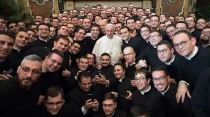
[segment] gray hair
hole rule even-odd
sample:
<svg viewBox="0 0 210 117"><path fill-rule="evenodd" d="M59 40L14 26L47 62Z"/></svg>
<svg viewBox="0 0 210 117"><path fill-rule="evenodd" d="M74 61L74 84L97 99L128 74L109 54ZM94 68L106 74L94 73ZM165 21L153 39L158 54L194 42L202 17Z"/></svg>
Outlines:
<svg viewBox="0 0 210 117"><path fill-rule="evenodd" d="M37 61L41 63L42 61L42 60L39 56L35 54L30 54L32 55L28 55L24 57L21 63L21 66L25 60L32 61Z"/></svg>

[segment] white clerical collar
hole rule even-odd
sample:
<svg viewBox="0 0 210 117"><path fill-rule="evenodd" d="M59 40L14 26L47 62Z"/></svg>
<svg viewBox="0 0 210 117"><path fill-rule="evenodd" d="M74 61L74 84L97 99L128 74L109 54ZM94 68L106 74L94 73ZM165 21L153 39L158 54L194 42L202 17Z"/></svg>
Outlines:
<svg viewBox="0 0 210 117"><path fill-rule="evenodd" d="M133 61L130 65L129 63L129 66L132 66L136 64L135 60L134 63Z"/></svg>
<svg viewBox="0 0 210 117"><path fill-rule="evenodd" d="M153 46L152 44L153 48L157 48L157 46Z"/></svg>
<svg viewBox="0 0 210 117"><path fill-rule="evenodd" d="M12 48L18 52L19 52L23 49L19 49L14 47Z"/></svg>
<svg viewBox="0 0 210 117"><path fill-rule="evenodd" d="M0 63L4 62L6 59L6 58L2 60L0 60Z"/></svg>
<svg viewBox="0 0 210 117"><path fill-rule="evenodd" d="M167 65L171 65L171 64L174 60L175 59L175 55L173 55L172 59L168 62L163 62Z"/></svg>
<svg viewBox="0 0 210 117"><path fill-rule="evenodd" d="M190 60L197 54L198 50L198 47L196 45L193 50L193 51L189 57L184 57L188 60Z"/></svg>
<svg viewBox="0 0 210 117"><path fill-rule="evenodd" d="M115 114L115 110L110 116L106 116L109 117L111 117Z"/></svg>
<svg viewBox="0 0 210 117"><path fill-rule="evenodd" d="M125 76L119 80L117 81L122 82L122 80L123 80Z"/></svg>
<svg viewBox="0 0 210 117"><path fill-rule="evenodd" d="M46 42L50 39L46 40L45 40L40 37L39 38L40 40Z"/></svg>
<svg viewBox="0 0 210 117"><path fill-rule="evenodd" d="M162 96L163 95L169 90L170 86L170 83L168 87L164 92L161 92Z"/></svg>
<svg viewBox="0 0 210 117"><path fill-rule="evenodd" d="M151 86L150 85L148 89L144 91L141 91L139 92L143 95L151 90Z"/></svg>

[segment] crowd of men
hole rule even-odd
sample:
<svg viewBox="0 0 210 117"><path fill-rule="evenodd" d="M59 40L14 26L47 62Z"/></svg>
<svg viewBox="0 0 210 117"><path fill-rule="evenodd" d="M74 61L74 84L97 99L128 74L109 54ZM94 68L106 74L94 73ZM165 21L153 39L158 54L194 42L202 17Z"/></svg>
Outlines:
<svg viewBox="0 0 210 117"><path fill-rule="evenodd" d="M175 16L166 16L164 13L159 16L152 12L151 9L146 9L135 7L131 3L126 7L110 7L98 5L90 7L87 3L82 10L73 9L69 12L64 10L62 14L53 14L45 18L40 15L34 16L34 22L30 24L26 24L22 21L17 22L8 20L0 15L0 117L10 117L14 116L19 117L210 117L210 75L210 22L202 18L197 19L195 14L191 13L186 17L181 15Z"/></svg>

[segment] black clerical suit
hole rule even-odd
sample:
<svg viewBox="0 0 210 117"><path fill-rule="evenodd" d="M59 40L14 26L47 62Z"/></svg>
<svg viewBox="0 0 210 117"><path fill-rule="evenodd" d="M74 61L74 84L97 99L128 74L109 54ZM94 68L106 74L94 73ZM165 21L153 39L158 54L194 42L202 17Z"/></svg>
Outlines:
<svg viewBox="0 0 210 117"><path fill-rule="evenodd" d="M132 104L130 100L125 99L125 97L129 96L128 95L127 91L130 91L132 93L136 88L132 86L130 81L135 79L133 78L124 76L126 77L122 78L124 79L118 80L115 78L113 78L108 81L110 81L110 85L109 83L111 89L114 89L112 90L118 93L117 104L117 108L127 112L129 111L132 105L130 104Z"/></svg>
<svg viewBox="0 0 210 117"><path fill-rule="evenodd" d="M123 41L123 46L122 44L121 48L123 52L124 48L128 47L132 47L134 50L136 54L137 55L138 55L144 50L146 46L144 42L143 44L144 39L143 41L140 37L131 37L129 41L127 42Z"/></svg>
<svg viewBox="0 0 210 117"><path fill-rule="evenodd" d="M74 42L76 42L80 44L80 49L79 54L80 56L84 56L88 53L90 53L89 46L85 40L83 39L82 41L74 40Z"/></svg>
<svg viewBox="0 0 210 117"><path fill-rule="evenodd" d="M33 113L36 108L38 99L39 97L39 82L34 82L34 83L29 89L23 88L20 87L18 79L18 75L14 77L7 80L3 81L0 82L0 117L27 117Z"/></svg>
<svg viewBox="0 0 210 117"><path fill-rule="evenodd" d="M31 48L36 47L40 47L51 48L52 50L53 46L53 41L50 41L50 39L46 40L47 41L41 40L39 38L34 41L28 44L28 46L26 46L27 50L29 50Z"/></svg>
<svg viewBox="0 0 210 117"><path fill-rule="evenodd" d="M162 63L158 57L157 52L157 48L154 48L151 44L150 46L146 46L148 47L137 57L137 60L146 60L146 64L151 66L153 68L159 66L166 66L163 62Z"/></svg>
<svg viewBox="0 0 210 117"><path fill-rule="evenodd" d="M96 88L92 85L91 89L87 92L83 91L85 90L80 89L80 87L77 87L70 91L69 95L68 93L68 98L66 100L67 103L70 103L68 102L72 103L73 106L75 110L75 113L76 117L91 117L93 113L94 113L93 108L89 109L85 115L83 113L81 109L85 104L85 101L91 98L87 96L90 94L92 94L95 100L96 98L100 103L101 99L101 95L102 96L100 91L101 90Z"/></svg>
<svg viewBox="0 0 210 117"><path fill-rule="evenodd" d="M185 96L185 98L184 103L177 103L176 99L177 87L178 89L177 85L173 84L169 84L171 85L168 87L164 93L162 92L166 106L165 106L166 111L165 112L167 113L167 117L193 117L192 112L191 106L190 104L190 100L188 96Z"/></svg>
<svg viewBox="0 0 210 117"><path fill-rule="evenodd" d="M127 113L121 110L117 109L115 109L115 113L114 111L113 115L109 116L110 117L127 117ZM93 115L92 117L107 117L104 112L103 110L102 110L98 112Z"/></svg>
<svg viewBox="0 0 210 117"><path fill-rule="evenodd" d="M194 91L193 91L191 104L194 116L195 117L210 117L210 89L209 91L210 87L210 68L206 68L208 69L204 69L201 74L196 84Z"/></svg>
<svg viewBox="0 0 210 117"><path fill-rule="evenodd" d="M144 92L144 94L143 94L137 89L133 92L132 99L132 103L133 105L137 105L137 106L142 104L144 105L149 109L151 113L151 117L166 117L164 102L164 99L160 92L158 92L155 88L151 87L151 88L148 92Z"/></svg>
<svg viewBox="0 0 210 117"><path fill-rule="evenodd" d="M184 80L188 82L190 86L190 89L192 92L198 79L203 69L210 67L210 61L209 63L210 57L210 50L207 48L198 48L198 52L196 53L194 57L191 58L191 60L189 60L181 56L176 55L175 60L175 66L178 70L179 79ZM181 73L181 78L180 76Z"/></svg>
<svg viewBox="0 0 210 117"><path fill-rule="evenodd" d="M65 103L56 115L53 115L47 111L46 107L42 107L36 110L36 112L31 116L28 117L75 117L74 113L74 109L73 109L72 105L68 104Z"/></svg>
<svg viewBox="0 0 210 117"><path fill-rule="evenodd" d="M14 60L9 59L11 58L6 58L4 61L0 62L0 74L3 74L3 72L8 71L13 71L12 75L16 73L15 69L16 69L15 65ZM13 57L13 59L14 59L14 58Z"/></svg>
<svg viewBox="0 0 210 117"><path fill-rule="evenodd" d="M84 37L86 38L84 39L88 45L90 53L91 52L92 52L96 42L99 38L93 40L89 35L88 37Z"/></svg>
<svg viewBox="0 0 210 117"><path fill-rule="evenodd" d="M136 61L134 62L131 64L130 64L126 67L125 63L126 64L125 62L123 65L124 66L126 73L125 71L125 76L130 77L135 77L135 73L136 69L135 65L139 62Z"/></svg>

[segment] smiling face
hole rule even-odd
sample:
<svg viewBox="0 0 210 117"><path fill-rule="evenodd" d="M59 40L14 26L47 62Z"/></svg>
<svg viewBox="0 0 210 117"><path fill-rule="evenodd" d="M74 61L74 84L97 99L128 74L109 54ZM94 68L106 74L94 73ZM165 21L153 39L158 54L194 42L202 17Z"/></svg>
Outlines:
<svg viewBox="0 0 210 117"><path fill-rule="evenodd" d="M173 48L171 49L166 46L168 45L159 45L157 48L157 54L159 58L162 62L167 62L171 60L173 56L173 52L174 52Z"/></svg>
<svg viewBox="0 0 210 117"><path fill-rule="evenodd" d="M22 31L21 31L17 33L15 40L15 46L19 48L23 48L24 47L28 44L29 40L29 36L26 32Z"/></svg>
<svg viewBox="0 0 210 117"><path fill-rule="evenodd" d="M121 67L123 66L117 65L114 67L114 74L115 78L119 79L118 80L122 79L125 75L125 70Z"/></svg>
<svg viewBox="0 0 210 117"><path fill-rule="evenodd" d="M178 53L182 56L187 57L190 55L191 55L192 52L194 48L196 43L196 39L193 37L192 39L188 39L190 38L184 33L180 33L176 35L175 35L173 39L173 42L174 46L177 46L175 47L174 47Z"/></svg>
<svg viewBox="0 0 210 117"><path fill-rule="evenodd" d="M170 78L168 75L167 77L164 71L153 71L152 74L154 86L156 87L158 91L163 92L166 90L169 84Z"/></svg>
<svg viewBox="0 0 210 117"><path fill-rule="evenodd" d="M135 80L137 88L139 89L137 90L144 91L148 88L150 80L151 79L146 79L146 78L145 74L141 73L139 73L135 75L135 79L137 80ZM138 81L138 79L139 79L139 80Z"/></svg>
<svg viewBox="0 0 210 117"><path fill-rule="evenodd" d="M149 34L151 35L150 36L149 39L150 43L152 46L156 46L162 39L162 36L157 32L153 32Z"/></svg>

